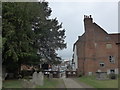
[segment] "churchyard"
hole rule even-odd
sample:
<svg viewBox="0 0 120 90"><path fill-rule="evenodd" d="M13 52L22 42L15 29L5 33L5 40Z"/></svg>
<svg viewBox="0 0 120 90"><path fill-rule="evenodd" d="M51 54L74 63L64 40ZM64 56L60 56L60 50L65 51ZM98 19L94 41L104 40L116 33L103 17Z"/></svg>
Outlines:
<svg viewBox="0 0 120 90"><path fill-rule="evenodd" d="M62 27L62 23L58 21L56 17L54 18L50 18L52 11L52 10L49 6L49 2L47 2L43 0L44 1L38 2L32 2L30 3L26 2L22 3L18 2L6 2L2 3L2 43L2 76L2 88L90 88L88 87L97 88L117 88L118 86L118 81L120 78L116 78L114 75L112 78L105 77L107 76L107 72L101 72L101 70L97 70L100 72L95 72L93 73L98 75L96 76L91 76L93 75L91 71L87 75L89 76L83 76L87 74L82 73L80 78L78 73L81 71L77 71L78 67L74 66L78 64L75 62L73 62L74 59L66 61L60 56L59 55L57 51L60 50L67 48L67 44L65 40L66 36L64 27ZM85 65L85 61L89 61L89 59L83 59L83 60L82 64L84 68L79 68L84 71L85 68L84 65L89 69L88 67L90 62L89 62ZM113 63L114 59L115 58L112 59L113 55L109 57L109 62L115 65L115 68L117 65ZM92 53L95 50L91 50L92 47L97 45L96 43L92 45L92 41L91 45L88 45ZM93 61L93 62L98 59L96 59L94 54L92 55ZM88 19L92 20L91 16L90 14L90 18L85 16L86 21ZM104 63L100 64L100 68L104 68ZM113 70L109 70L112 71L110 72L116 74L115 72L117 69ZM85 49L85 52L89 51L89 49ZM85 54L89 56L88 52ZM108 40L107 37L104 39ZM90 43L88 42L85 46ZM64 54L67 55L67 52ZM112 66L110 65L108 64L108 66ZM84 46L84 43L83 44L82 46ZM90 36L92 35L91 33Z"/></svg>
<svg viewBox="0 0 120 90"><path fill-rule="evenodd" d="M63 81L59 79L51 79L45 78L44 81L44 85L42 86L38 86L37 84L35 88L58 88L56 87L60 88L58 86L64 83L63 82ZM7 80L3 82L3 87L6 88L24 88L22 82L23 84L23 80Z"/></svg>
<svg viewBox="0 0 120 90"><path fill-rule="evenodd" d="M120 79L120 77L119 77L115 79L99 80L94 76L87 76L67 78L63 77L65 78L62 77L58 78L47 77L40 72L38 73L34 72L32 77L31 78L29 77L25 77L21 79L15 79L7 80L3 81L3 88L66 88L65 83L66 85L65 79L71 79L78 83L80 85L84 88L89 88L87 87L85 86L89 86L93 88L118 88L118 82ZM72 83L70 84L74 83L73 84L75 83L71 82L67 83L69 82L66 83L68 84Z"/></svg>
<svg viewBox="0 0 120 90"><path fill-rule="evenodd" d="M3 86L1 87L6 88L62 88L60 87L64 88L64 83L62 79L58 78L52 78L44 77L44 74L43 76L41 72L37 73L36 72L34 73L33 74L32 78L28 77L27 77L20 79L12 79L3 81Z"/></svg>
<svg viewBox="0 0 120 90"><path fill-rule="evenodd" d="M92 76L82 76L84 77L77 78L76 81L78 82L82 82L95 88L118 88L118 83L120 79L120 77L116 79L100 80L97 80L96 77Z"/></svg>

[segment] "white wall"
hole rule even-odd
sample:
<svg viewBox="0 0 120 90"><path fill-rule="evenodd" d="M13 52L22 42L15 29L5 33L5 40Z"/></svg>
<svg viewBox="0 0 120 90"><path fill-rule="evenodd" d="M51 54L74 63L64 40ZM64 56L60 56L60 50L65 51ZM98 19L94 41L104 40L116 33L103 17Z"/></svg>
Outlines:
<svg viewBox="0 0 120 90"><path fill-rule="evenodd" d="M74 53L74 58L73 59L75 63L75 67L74 65L75 69L74 67L75 71L78 67L78 62L77 57L78 59L77 52L77 48L75 44Z"/></svg>

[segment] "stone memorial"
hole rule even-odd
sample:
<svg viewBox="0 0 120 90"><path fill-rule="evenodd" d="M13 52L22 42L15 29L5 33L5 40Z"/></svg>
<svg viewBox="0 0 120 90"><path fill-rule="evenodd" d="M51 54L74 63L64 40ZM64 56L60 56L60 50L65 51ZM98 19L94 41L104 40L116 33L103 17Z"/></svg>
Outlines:
<svg viewBox="0 0 120 90"><path fill-rule="evenodd" d="M44 82L44 76L42 72L39 72L38 74L38 78L39 82L38 80L38 85L43 86Z"/></svg>
<svg viewBox="0 0 120 90"><path fill-rule="evenodd" d="M44 76L42 72L36 73L38 72L34 72L33 75L33 79L32 80L35 85L39 85L42 86L44 81Z"/></svg>
<svg viewBox="0 0 120 90"><path fill-rule="evenodd" d="M96 72L96 79L99 80L104 80L108 79L107 74L107 72Z"/></svg>
<svg viewBox="0 0 120 90"><path fill-rule="evenodd" d="M42 72L36 73L38 72L34 72L31 80L27 80L25 78L23 81L23 88L34 88L36 86L40 86L38 85L43 86L44 82L44 74Z"/></svg>
<svg viewBox="0 0 120 90"><path fill-rule="evenodd" d="M22 84L23 88L35 88L35 85L32 80L28 81L30 80L23 79L23 83Z"/></svg>
<svg viewBox="0 0 120 90"><path fill-rule="evenodd" d="M53 78L53 74L51 72L49 75L49 78Z"/></svg>
<svg viewBox="0 0 120 90"><path fill-rule="evenodd" d="M35 73L34 71L32 80L34 84L37 84L38 77L38 73L36 71Z"/></svg>

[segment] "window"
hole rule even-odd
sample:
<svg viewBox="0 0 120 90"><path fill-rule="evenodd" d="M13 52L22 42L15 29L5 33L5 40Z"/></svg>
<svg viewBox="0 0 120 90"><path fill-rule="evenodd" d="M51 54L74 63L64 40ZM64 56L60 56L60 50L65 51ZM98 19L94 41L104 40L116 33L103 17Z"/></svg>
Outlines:
<svg viewBox="0 0 120 90"><path fill-rule="evenodd" d="M104 63L100 63L100 67L104 67L106 65Z"/></svg>
<svg viewBox="0 0 120 90"><path fill-rule="evenodd" d="M109 62L114 63L115 63L115 61L114 56L109 56Z"/></svg>
<svg viewBox="0 0 120 90"><path fill-rule="evenodd" d="M116 70L112 69L111 68L110 73L115 73L115 71Z"/></svg>
<svg viewBox="0 0 120 90"><path fill-rule="evenodd" d="M112 48L112 44L106 44L106 48L108 49Z"/></svg>

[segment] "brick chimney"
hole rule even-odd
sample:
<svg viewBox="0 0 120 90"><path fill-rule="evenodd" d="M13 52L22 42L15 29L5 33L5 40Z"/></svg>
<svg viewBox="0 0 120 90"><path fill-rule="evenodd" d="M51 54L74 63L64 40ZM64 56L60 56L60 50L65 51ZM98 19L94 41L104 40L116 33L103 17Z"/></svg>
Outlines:
<svg viewBox="0 0 120 90"><path fill-rule="evenodd" d="M84 15L84 21L85 35L85 53L90 52L90 54L85 54L85 57L92 57L92 59L94 54L95 56L95 51L94 48L95 50L94 42L95 42L94 38L95 40L94 33L95 35L94 28L93 20L90 14L89 16Z"/></svg>
<svg viewBox="0 0 120 90"><path fill-rule="evenodd" d="M84 23L85 31L87 31L93 29L93 20L91 15L87 16L88 15L84 15Z"/></svg>

